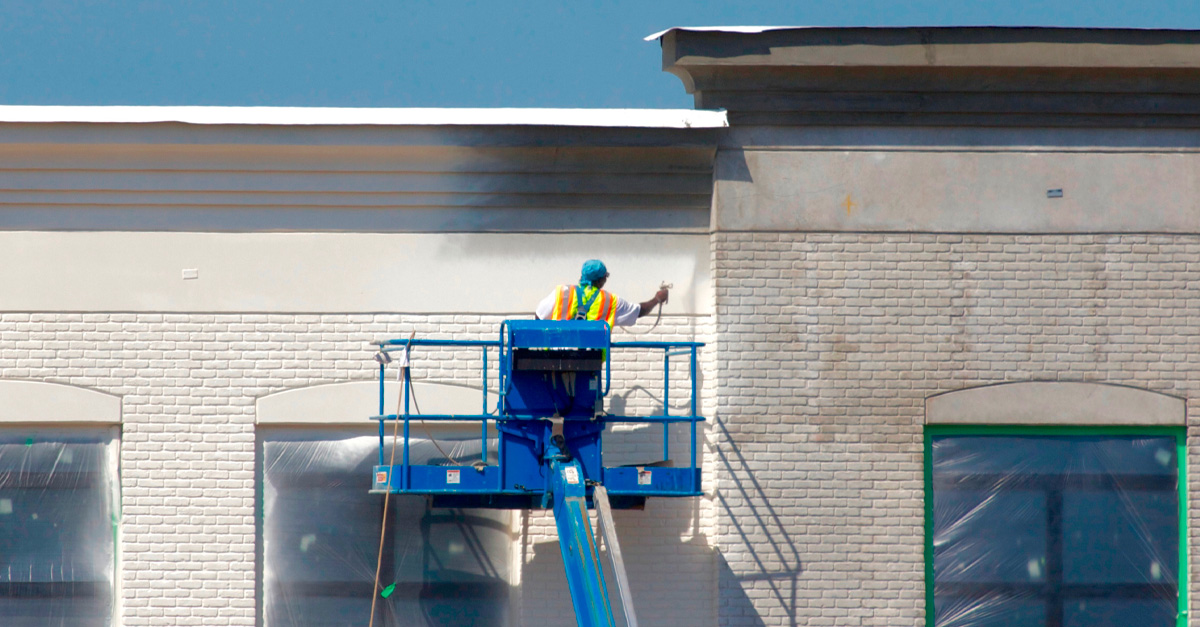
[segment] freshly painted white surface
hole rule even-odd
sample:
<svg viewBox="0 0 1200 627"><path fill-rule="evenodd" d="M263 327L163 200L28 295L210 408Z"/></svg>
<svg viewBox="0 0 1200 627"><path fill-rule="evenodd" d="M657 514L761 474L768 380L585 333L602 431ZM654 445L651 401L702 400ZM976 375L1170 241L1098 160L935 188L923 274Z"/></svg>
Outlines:
<svg viewBox="0 0 1200 627"><path fill-rule="evenodd" d="M69 385L32 381L0 380L0 423L69 423L118 424L122 423L121 398L94 390Z"/></svg>
<svg viewBox="0 0 1200 627"><path fill-rule="evenodd" d="M557 109L387 108L275 107L167 106L34 106L0 105L0 123L155 123L172 122L207 125L375 125L398 126L467 125L687 128L717 128L727 126L725 112L672 109Z"/></svg>
<svg viewBox="0 0 1200 627"><path fill-rule="evenodd" d="M256 424L331 424L376 425L371 416L378 415L378 381L358 381L320 385L288 390L256 399ZM441 414L462 415L482 413L482 394L480 389L445 383L418 380L413 382L413 392L422 414ZM401 385L394 380L385 382L385 413L396 413L401 391ZM489 401L494 406L496 398L493 391ZM449 425L444 426L463 426L468 423ZM479 423L469 423L477 429Z"/></svg>
<svg viewBox="0 0 1200 627"><path fill-rule="evenodd" d="M607 288L619 296L641 301L651 297L664 279L676 285L665 313L679 315L708 314L711 307L708 235L584 234L450 234L7 232L0 235L0 311L311 312L493 313L531 315L535 306L555 285L577 281L581 263L590 258L604 259L612 275ZM197 279L183 279L184 270L196 270Z"/></svg>
<svg viewBox="0 0 1200 627"><path fill-rule="evenodd" d="M1186 420L1185 399L1136 388L1094 383L1072 382L1019 382L958 390L930 397L926 402L926 424L1031 425L1071 426L1110 425L1183 426Z"/></svg>

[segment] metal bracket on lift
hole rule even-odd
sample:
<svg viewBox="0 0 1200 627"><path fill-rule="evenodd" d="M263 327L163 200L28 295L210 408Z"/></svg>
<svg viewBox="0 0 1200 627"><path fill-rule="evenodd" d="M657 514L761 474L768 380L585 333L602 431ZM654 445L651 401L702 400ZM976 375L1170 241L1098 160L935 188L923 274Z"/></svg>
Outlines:
<svg viewBox="0 0 1200 627"><path fill-rule="evenodd" d="M551 423L551 439L553 443L561 449L564 454L567 451L563 448L564 438L564 419L560 416L556 414L548 419Z"/></svg>

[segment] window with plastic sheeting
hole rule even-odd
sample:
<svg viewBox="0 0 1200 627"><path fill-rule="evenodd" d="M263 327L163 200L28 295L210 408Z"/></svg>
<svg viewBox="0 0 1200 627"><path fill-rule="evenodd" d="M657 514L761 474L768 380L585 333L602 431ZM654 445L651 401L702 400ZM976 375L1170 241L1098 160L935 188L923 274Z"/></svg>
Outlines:
<svg viewBox="0 0 1200 627"><path fill-rule="evenodd" d="M1100 627L1107 626L1172 627L1186 623L1186 555L1184 548L1183 430L1179 429L1044 429L928 427L926 433L927 583L929 624L938 627Z"/></svg>
<svg viewBox="0 0 1200 627"><path fill-rule="evenodd" d="M384 495L370 493L372 466L378 463L379 436L352 432L314 429L292 430L274 428L261 430L262 497L263 621L268 627L335 627L367 624L379 551ZM499 627L507 624L510 556L512 543L508 512L497 510L432 509L424 497L390 496L380 582L385 592L377 600L375 626ZM411 463L436 464L448 458L468 464L481 458L479 437L458 439L411 440Z"/></svg>
<svg viewBox="0 0 1200 627"><path fill-rule="evenodd" d="M95 627L111 625L113 618L117 469L116 429L32 429L0 426L0 622L6 627Z"/></svg>

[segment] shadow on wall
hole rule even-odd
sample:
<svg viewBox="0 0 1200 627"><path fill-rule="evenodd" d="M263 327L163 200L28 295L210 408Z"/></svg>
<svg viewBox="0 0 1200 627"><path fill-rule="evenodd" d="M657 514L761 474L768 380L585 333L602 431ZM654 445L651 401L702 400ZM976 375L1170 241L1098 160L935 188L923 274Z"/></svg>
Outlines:
<svg viewBox="0 0 1200 627"><path fill-rule="evenodd" d="M783 519L771 504L769 496L755 475L755 471L732 436L723 420L718 417L714 421L719 437L716 447L721 472L717 494L718 516L724 518L717 523L722 551L738 554L737 563L730 565L724 554L720 555L719 587L722 624L740 627L757 627L765 624L759 613L770 599L789 617L788 626L797 627L798 579L804 570L800 555Z"/></svg>
<svg viewBox="0 0 1200 627"><path fill-rule="evenodd" d="M724 150L716 162L715 180L722 181L732 181L750 183L754 182L753 176L747 163L745 150Z"/></svg>
<svg viewBox="0 0 1200 627"><path fill-rule="evenodd" d="M663 403L660 394L641 385L634 385L619 392L614 391L605 400L607 404L606 413L613 415L628 415L631 410L630 405L630 399L636 395L644 395L649 402L653 403L644 415L661 415L663 411Z"/></svg>
<svg viewBox="0 0 1200 627"><path fill-rule="evenodd" d="M639 415L654 416L663 414L664 406L661 387L652 389L642 385L636 384L614 391L605 399L607 404L606 410L609 415ZM672 398L670 412L674 416L686 415L691 411L689 395L676 389L672 391ZM697 389L703 389L705 379L702 368L698 368L697 379ZM647 407L637 407L639 403L652 403Z"/></svg>
<svg viewBox="0 0 1200 627"><path fill-rule="evenodd" d="M742 627L766 627L766 624L753 606L752 601L740 584L744 578L740 578L735 574L723 555L718 550L718 579L722 595L720 607L724 624ZM790 623L795 624L794 611Z"/></svg>
<svg viewBox="0 0 1200 627"><path fill-rule="evenodd" d="M660 627L691 627L716 624L717 607L711 593L716 587L716 570L713 563L714 553L703 534L695 532L699 522L700 500L687 498L651 498L643 510L618 510L613 513L639 624ZM548 513L522 512L521 526L524 530L522 590L522 624L536 624L551 627L573 627L577 624L564 574L558 541L536 541L537 536L553 532L553 517ZM621 603L607 553L607 547L602 547L605 574L617 626L626 624L620 614Z"/></svg>

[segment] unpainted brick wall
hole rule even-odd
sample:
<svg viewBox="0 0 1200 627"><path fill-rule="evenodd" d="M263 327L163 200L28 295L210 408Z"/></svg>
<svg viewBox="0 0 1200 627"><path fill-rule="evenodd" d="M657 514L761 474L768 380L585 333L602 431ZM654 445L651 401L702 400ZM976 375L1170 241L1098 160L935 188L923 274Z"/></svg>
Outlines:
<svg viewBox="0 0 1200 627"><path fill-rule="evenodd" d="M1160 235L999 235L718 233L713 236L717 310L717 417L714 438L718 470L717 541L719 548L721 626L923 625L924 621L923 495L922 454L924 399L936 393L1005 381L1050 380L1092 381L1128 385L1190 398L1200 387L1200 237ZM1193 495L1190 506L1190 541L1196 543L1200 509ZM1195 403L1188 403L1188 425L1200 418ZM1194 455L1188 476L1200 476ZM1189 580L1198 581L1194 559Z"/></svg>
<svg viewBox="0 0 1200 627"><path fill-rule="evenodd" d="M407 336L466 339L496 338L501 316L456 315L162 314L130 313L0 313L0 378L52 382L91 388L122 397L120 567L121 625L254 625L256 620L255 399L284 390L328 383L372 379L377 373L370 341ZM635 599L649 624L689 626L715 623L714 510L709 499L684 499L669 503L654 503L644 512L620 512L617 523L635 584ZM552 517L536 512L514 518L514 553L525 560L511 604L514 625L573 626ZM630 413L659 411L653 396L660 393L662 376L657 355L620 356L613 387ZM443 381L476 382L482 361L478 352L456 353L448 349L422 349L414 355L414 377ZM661 434L639 432L614 433L605 446L616 459L661 455ZM706 340L713 330L710 318L664 316L661 326L645 339ZM712 409L715 354L703 352L705 401ZM673 456L686 461L684 431L676 430ZM686 375L671 389L674 400L687 398ZM711 494L714 474L709 464L705 484ZM615 339L634 339L619 332Z"/></svg>

